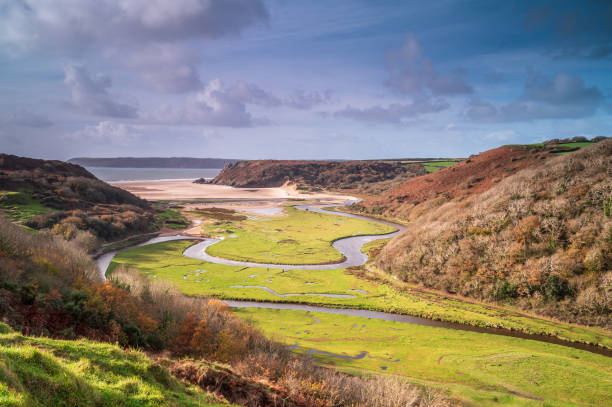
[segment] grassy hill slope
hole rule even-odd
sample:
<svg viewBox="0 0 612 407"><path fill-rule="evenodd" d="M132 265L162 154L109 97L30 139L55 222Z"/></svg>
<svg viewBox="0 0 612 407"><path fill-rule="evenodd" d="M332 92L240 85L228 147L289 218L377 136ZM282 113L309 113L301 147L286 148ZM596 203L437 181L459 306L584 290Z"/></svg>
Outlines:
<svg viewBox="0 0 612 407"><path fill-rule="evenodd" d="M0 406L95 406L99 407L132 406L220 406L224 404L215 403L213 398L197 387L183 385L164 368L140 352L124 350L114 345L85 340L71 341L29 337L11 331L6 325L0 323Z"/></svg>

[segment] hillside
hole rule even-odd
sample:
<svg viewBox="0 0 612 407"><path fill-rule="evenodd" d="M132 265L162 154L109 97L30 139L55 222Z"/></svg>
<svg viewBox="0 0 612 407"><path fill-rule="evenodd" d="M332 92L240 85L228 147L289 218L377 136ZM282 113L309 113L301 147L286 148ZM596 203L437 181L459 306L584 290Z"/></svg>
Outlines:
<svg viewBox="0 0 612 407"><path fill-rule="evenodd" d="M69 163L76 164L88 167L102 167L125 168L191 168L195 169L204 168L222 168L229 163L234 163L238 161L233 159L213 158L174 157L125 157L103 158L81 157L76 157L68 160Z"/></svg>
<svg viewBox="0 0 612 407"><path fill-rule="evenodd" d="M398 405L425 406L446 406L450 404L440 392L421 388L399 379L382 377L368 378L354 377L318 366L312 359L293 354L281 344L268 339L250 325L231 313L228 306L218 300L185 296L169 283L144 277L138 271L121 268L114 270L111 279L104 281L92 259L74 242L49 233L32 233L0 216L0 320L22 334L11 333L0 323L0 405L25 406L56 405L60 406L155 405L209 405L210 398L177 382L170 374L211 393L218 399L249 407L339 407L344 405L390 407ZM142 349L161 363L156 364L142 354L99 342L115 343L125 349ZM390 389L401 403L386 399L384 392Z"/></svg>
<svg viewBox="0 0 612 407"><path fill-rule="evenodd" d="M278 187L287 182L292 182L298 185L298 189L311 190L315 188L346 189L365 189L371 185L385 182L390 183L424 174L426 170L421 166L405 165L399 162L387 161L288 161L281 160L256 160L252 161L242 161L225 167L222 171L212 182L216 184L230 185L236 187Z"/></svg>
<svg viewBox="0 0 612 407"><path fill-rule="evenodd" d="M505 178L514 174L523 169L534 167L540 163L557 156L572 153L582 148L593 144L593 142L562 142L565 140L552 140L548 142L528 145L509 145L489 150L457 163L447 162L448 166L439 168L423 177L412 178L400 183L396 183L388 191L369 198L355 205L351 209L357 212L363 212L402 220L413 206L431 199L439 197L446 199L463 198L481 193L489 189ZM426 167L440 165L439 164L424 164Z"/></svg>
<svg viewBox="0 0 612 407"><path fill-rule="evenodd" d="M181 383L164 368L140 352L125 351L115 345L83 340L75 341L57 340L41 337L27 337L14 332L4 324L0 323L0 405L8 407L27 406L89 406L112 407L121 405L138 406L216 406L229 405L216 402L214 397L194 386Z"/></svg>
<svg viewBox="0 0 612 407"><path fill-rule="evenodd" d="M100 180L79 165L55 161L43 160L0 154L0 210L8 215L11 219L34 229L53 229L55 233L71 238L79 235L80 240L91 240L86 235L108 241L122 238L137 233L149 232L159 227L155 212L147 202L124 190L110 185Z"/></svg>
<svg viewBox="0 0 612 407"><path fill-rule="evenodd" d="M0 154L0 190L9 191L14 191L18 190L29 193L43 204L56 209L87 209L99 204L118 205L131 205L143 208L148 208L147 202L119 188L111 186L99 180L92 174L79 165L57 161L35 159L4 154Z"/></svg>
<svg viewBox="0 0 612 407"><path fill-rule="evenodd" d="M383 196L363 202L352 209L403 219L408 222L408 230L385 247L377 259L377 266L407 281L475 298L511 304L568 321L611 327L612 292L612 140L605 140L568 155L549 155L548 146L508 146L488 151L454 166L429 175L408 181Z"/></svg>

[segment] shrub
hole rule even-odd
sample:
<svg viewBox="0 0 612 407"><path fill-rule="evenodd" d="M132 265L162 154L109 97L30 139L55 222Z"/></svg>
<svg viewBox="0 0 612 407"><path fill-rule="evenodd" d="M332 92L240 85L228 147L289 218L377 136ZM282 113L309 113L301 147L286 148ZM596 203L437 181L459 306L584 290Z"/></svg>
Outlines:
<svg viewBox="0 0 612 407"><path fill-rule="evenodd" d="M604 201L603 210L605 216L608 217L612 216L612 195L611 193L607 200Z"/></svg>
<svg viewBox="0 0 612 407"><path fill-rule="evenodd" d="M557 276L558 275L550 274L546 279L542 287L542 290L546 298L550 300L560 300L571 294L571 290L569 286L568 281Z"/></svg>
<svg viewBox="0 0 612 407"><path fill-rule="evenodd" d="M515 298L518 294L517 287L509 282L505 280L501 280L498 284L496 292L496 298L501 301L511 298Z"/></svg>

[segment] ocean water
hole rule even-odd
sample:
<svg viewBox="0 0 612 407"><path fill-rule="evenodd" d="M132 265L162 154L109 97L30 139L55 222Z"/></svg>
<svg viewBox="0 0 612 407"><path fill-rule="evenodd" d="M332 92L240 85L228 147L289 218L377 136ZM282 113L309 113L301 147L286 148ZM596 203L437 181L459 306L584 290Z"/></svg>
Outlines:
<svg viewBox="0 0 612 407"><path fill-rule="evenodd" d="M207 168L201 169L175 168L119 168L97 167L86 167L87 170L103 181L109 182L132 181L130 182L141 181L180 180L194 180L202 177L208 179L214 178L222 169L211 169Z"/></svg>

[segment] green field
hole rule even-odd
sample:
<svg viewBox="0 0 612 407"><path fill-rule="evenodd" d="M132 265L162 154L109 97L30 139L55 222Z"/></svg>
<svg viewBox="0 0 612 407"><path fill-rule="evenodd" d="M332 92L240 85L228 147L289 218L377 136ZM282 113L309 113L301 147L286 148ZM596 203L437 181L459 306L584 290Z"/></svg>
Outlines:
<svg viewBox="0 0 612 407"><path fill-rule="evenodd" d="M0 191L0 211L5 213L13 221L18 222L22 222L35 216L47 213L53 210L53 209L44 205L27 193L12 191Z"/></svg>
<svg viewBox="0 0 612 407"><path fill-rule="evenodd" d="M556 145L560 147L571 148L578 148L578 149L590 146L591 145L595 143L589 142L575 142L573 143L568 143L558 144ZM576 151L566 151L564 152L558 152L554 153L557 155L561 155L570 154Z"/></svg>
<svg viewBox="0 0 612 407"><path fill-rule="evenodd" d="M413 290L401 292L388 285L365 280L342 270L284 270L277 268L250 268L215 264L185 257L181 254L192 242L182 240L166 242L130 249L118 254L109 267L109 271L120 264L137 269L152 278L164 279L174 284L183 292L190 295L215 296L220 298L280 302L293 302L349 308L356 308L399 313L479 326L499 327L531 333L542 333L573 341L600 344L612 349L612 338L608 332L598 328L586 328L527 316L520 313ZM235 285L248 286L265 286L279 294L349 294L356 298L332 298L314 295L279 297L260 288L231 288ZM377 243L371 242L368 247L375 247Z"/></svg>
<svg viewBox="0 0 612 407"><path fill-rule="evenodd" d="M542 143L538 143L523 145L517 145L520 146L544 146L559 147L569 149L573 148L580 149L594 144L594 142L575 142L555 144L551 144L544 142L540 142ZM554 154L559 155L571 154L576 151L567 151L563 152L554 152Z"/></svg>
<svg viewBox="0 0 612 407"><path fill-rule="evenodd" d="M573 142L571 143L566 143L558 144L555 146L570 148L582 148L587 147L595 143L591 142Z"/></svg>
<svg viewBox="0 0 612 407"><path fill-rule="evenodd" d="M507 337L347 316L308 312L261 309L238 309L236 314L250 321L269 336L300 347L295 351L302 352L309 348L342 355L355 357L365 351L367 355L361 359L343 359L331 356L314 354L324 363L346 370L363 369L407 376L414 382L450 389L451 395L469 403L480 406L495 405L556 406L605 406L612 396L612 358L556 345Z"/></svg>
<svg viewBox="0 0 612 407"><path fill-rule="evenodd" d="M103 407L130 406L134 407L145 406L222 406L197 387L184 385L143 353L121 349L115 345L83 340L73 341L57 340L41 337L27 337L11 332L7 326L0 323L0 406L96 406Z"/></svg>
<svg viewBox="0 0 612 407"><path fill-rule="evenodd" d="M396 230L393 227L375 222L302 210L286 206L284 215L241 220L219 220L202 223L202 230L204 234L225 239L209 247L207 251L210 255L235 260L277 264L325 264L343 261L343 255L330 245L339 238L350 236L391 233Z"/></svg>
<svg viewBox="0 0 612 407"><path fill-rule="evenodd" d="M432 173L437 171L443 168L449 167L457 163L459 161L431 161L433 162L424 163L423 165L427 173Z"/></svg>
<svg viewBox="0 0 612 407"><path fill-rule="evenodd" d="M182 229L189 226L190 222L181 212L173 209L165 209L155 214L155 221L159 227L164 226L174 229Z"/></svg>

